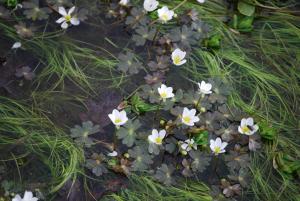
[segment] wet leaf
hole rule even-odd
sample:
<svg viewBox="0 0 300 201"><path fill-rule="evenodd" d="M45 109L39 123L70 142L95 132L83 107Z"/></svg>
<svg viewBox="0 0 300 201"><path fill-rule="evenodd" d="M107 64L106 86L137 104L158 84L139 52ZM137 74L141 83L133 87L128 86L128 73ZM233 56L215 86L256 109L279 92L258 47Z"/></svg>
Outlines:
<svg viewBox="0 0 300 201"><path fill-rule="evenodd" d="M175 168L171 165L162 164L161 167L158 168L155 175L154 176L158 181L168 186L173 185L171 184L175 184L175 180L172 176L173 172L174 172Z"/></svg>
<svg viewBox="0 0 300 201"><path fill-rule="evenodd" d="M128 52L124 54L119 54L118 59L119 59L118 70L122 71L123 73L127 73L127 72L132 75L133 74L137 74L142 67L142 63L137 60L135 55L133 53L129 52Z"/></svg>
<svg viewBox="0 0 300 201"><path fill-rule="evenodd" d="M183 159L182 164L184 168L181 173L182 173L182 175L186 177L190 177L194 175L193 174L191 168L191 164L189 160L185 159Z"/></svg>
<svg viewBox="0 0 300 201"><path fill-rule="evenodd" d="M151 75L152 74L147 74L144 78L147 84L151 85L153 84L162 83L165 79L165 75L163 73L159 72L155 72Z"/></svg>
<svg viewBox="0 0 300 201"><path fill-rule="evenodd" d="M154 143L150 142L149 143L148 150L150 154L159 155L160 151L162 147L161 145L158 145Z"/></svg>
<svg viewBox="0 0 300 201"><path fill-rule="evenodd" d="M172 138L167 138L166 141L165 150L169 153L171 154L174 153L175 149L176 151L177 144L177 140L175 138L171 137Z"/></svg>
<svg viewBox="0 0 300 201"><path fill-rule="evenodd" d="M210 158L207 154L200 152L202 151L196 150L190 150L192 151L188 152L190 157L194 160L193 161L191 165L193 171L196 172L200 172L200 173L204 171L209 165L211 160L211 156Z"/></svg>
<svg viewBox="0 0 300 201"><path fill-rule="evenodd" d="M37 20L41 20L48 19L49 15L52 11L47 7L40 8L39 5L39 0L30 0L22 3L24 11L25 12L23 12L26 17L26 18L31 19L34 21Z"/></svg>
<svg viewBox="0 0 300 201"><path fill-rule="evenodd" d="M82 126L75 125L75 127L71 129L70 128L71 133L71 137L74 138L77 143L85 145L87 147L91 147L93 143L93 139L89 138L89 134L90 135L94 134L100 131L100 126L98 125L94 125L91 121L87 121L82 123Z"/></svg>
<svg viewBox="0 0 300 201"><path fill-rule="evenodd" d="M135 159L132 164L132 167L133 171L143 171L149 168L149 167L153 162L152 158L154 157L148 153L147 148L145 150L145 146L136 146L132 149L128 150L130 157Z"/></svg>
<svg viewBox="0 0 300 201"><path fill-rule="evenodd" d="M28 80L32 80L35 76L35 73L34 72L30 72L32 71L30 67L26 66L16 69L16 71L15 76L19 78L24 77L24 79Z"/></svg>
<svg viewBox="0 0 300 201"><path fill-rule="evenodd" d="M166 56L157 56L156 59L156 61L150 61L148 64L150 70L152 71L156 71L165 72L169 70L170 62L170 57Z"/></svg>
<svg viewBox="0 0 300 201"><path fill-rule="evenodd" d="M135 30L136 34L133 35L132 39L138 47L139 46L143 46L146 42L148 39L149 41L153 40L153 39L155 35L156 31L155 29L151 29L145 26L140 26Z"/></svg>
<svg viewBox="0 0 300 201"><path fill-rule="evenodd" d="M35 34L32 32L36 31L36 28L31 26L29 27L27 27L25 23L21 22L18 22L20 23L14 26L18 35L24 38L29 38L33 36Z"/></svg>
<svg viewBox="0 0 300 201"><path fill-rule="evenodd" d="M92 170L92 171L96 176L100 176L108 172L107 167L106 169L104 162L105 158L106 157L102 154L93 153L91 157L91 158L86 160L86 166L87 168Z"/></svg>
<svg viewBox="0 0 300 201"><path fill-rule="evenodd" d="M140 121L138 119L134 120L135 121L130 120L122 127L117 130L116 134L118 138L118 139L122 139L122 143L129 147L133 146L135 142L137 135L136 131L141 127Z"/></svg>

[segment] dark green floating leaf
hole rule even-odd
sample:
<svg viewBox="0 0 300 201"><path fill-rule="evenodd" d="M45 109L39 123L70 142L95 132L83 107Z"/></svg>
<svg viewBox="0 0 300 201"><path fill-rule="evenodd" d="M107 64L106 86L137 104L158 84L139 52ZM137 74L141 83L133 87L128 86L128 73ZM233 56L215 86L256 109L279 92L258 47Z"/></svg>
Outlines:
<svg viewBox="0 0 300 201"><path fill-rule="evenodd" d="M200 172L200 173L204 171L209 165L211 160L211 157L203 153L198 150L193 150L189 152L190 157L194 160L193 161L191 165L191 167L194 172Z"/></svg>
<svg viewBox="0 0 300 201"><path fill-rule="evenodd" d="M77 143L85 145L87 147L91 147L91 146L93 143L93 139L89 138L89 134L90 135L94 134L100 131L100 126L98 125L93 126L95 125L90 121L86 121L88 122L83 122L81 127L77 125L75 125L75 127L71 129L70 128L71 133L71 137L74 138Z"/></svg>
<svg viewBox="0 0 300 201"><path fill-rule="evenodd" d="M116 134L118 138L118 139L122 139L122 143L128 146L129 147L133 146L133 145L135 142L137 135L136 131L140 128L141 125L138 119L137 119L133 121L129 120L125 125L125 126L118 129Z"/></svg>
<svg viewBox="0 0 300 201"><path fill-rule="evenodd" d="M175 168L173 166L169 165L169 166L165 164L162 164L162 166L158 168L155 175L154 176L158 181L165 184L166 185L170 186L170 185L175 183L175 181L173 177L172 176L173 171L174 173Z"/></svg>
<svg viewBox="0 0 300 201"><path fill-rule="evenodd" d="M140 146L136 146L132 149L128 150L130 157L135 159L132 164L132 167L133 171L143 171L149 168L149 164L150 166L153 162L152 158L154 157L148 153L147 148Z"/></svg>

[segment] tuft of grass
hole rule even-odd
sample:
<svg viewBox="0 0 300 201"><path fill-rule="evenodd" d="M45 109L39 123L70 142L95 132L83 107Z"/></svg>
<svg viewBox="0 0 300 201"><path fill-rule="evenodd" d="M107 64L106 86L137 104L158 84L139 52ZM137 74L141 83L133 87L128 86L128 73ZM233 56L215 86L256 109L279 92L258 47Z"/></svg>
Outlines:
<svg viewBox="0 0 300 201"><path fill-rule="evenodd" d="M76 178L81 171L81 165L84 160L84 155L83 150L72 142L61 129L57 128L49 119L32 110L28 105L6 98L0 96L0 140L2 160L5 161L15 160L15 158L22 159L29 155L33 155L38 160L45 164L50 172L49 178L47 178L47 183L51 192L54 192L60 189L67 180ZM12 158L10 158L11 154L8 153L14 153ZM23 169L20 165L19 169Z"/></svg>
<svg viewBox="0 0 300 201"><path fill-rule="evenodd" d="M180 200L201 201L211 201L214 199L210 195L210 191L208 187L204 184L200 182L188 182L181 181L179 186L170 186L168 187L160 184L154 181L150 177L144 176L132 175L130 178L130 186L128 189L124 189L118 194L114 194L106 196L103 200L107 200L126 201L128 200L133 201L141 201L139 200L150 201L154 200L157 201L176 201Z"/></svg>

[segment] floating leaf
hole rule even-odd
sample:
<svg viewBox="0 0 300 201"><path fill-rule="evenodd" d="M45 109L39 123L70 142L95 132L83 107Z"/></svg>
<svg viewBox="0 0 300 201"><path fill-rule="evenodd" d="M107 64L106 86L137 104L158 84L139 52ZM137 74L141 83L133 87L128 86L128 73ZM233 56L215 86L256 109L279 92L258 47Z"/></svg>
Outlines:
<svg viewBox="0 0 300 201"><path fill-rule="evenodd" d="M129 52L125 53L127 54L119 54L118 59L119 59L118 70L119 70L125 73L133 74L137 74L142 67L142 63L136 60L135 55L133 53Z"/></svg>
<svg viewBox="0 0 300 201"><path fill-rule="evenodd" d="M160 145L154 144L156 143L149 142L148 150L150 154L159 155L160 151L160 150L162 146Z"/></svg>
<svg viewBox="0 0 300 201"><path fill-rule="evenodd" d="M132 167L133 171L143 171L149 168L149 164L150 166L153 162L152 158L154 157L148 153L147 148L145 150L145 146L136 146L132 149L128 150L130 157L135 159L132 164Z"/></svg>
<svg viewBox="0 0 300 201"><path fill-rule="evenodd" d="M172 176L173 171L174 173L175 168L171 165L162 164L161 167L158 168L155 175L154 176L159 182L163 183L168 186L170 186L170 185L175 183L175 181L173 177Z"/></svg>
<svg viewBox="0 0 300 201"><path fill-rule="evenodd" d="M24 12L23 12L25 16L29 19L32 19L34 21L38 19L39 20L41 20L48 19L49 15L52 11L47 7L40 8L39 5L39 0L29 0L31 1L26 1L21 4L23 4Z"/></svg>
<svg viewBox="0 0 300 201"><path fill-rule="evenodd" d="M144 26L140 26L135 30L136 32L137 33L133 35L132 39L136 44L138 46L143 46L146 42L148 40L152 41L154 37L156 32L156 29L149 29L149 27Z"/></svg>
<svg viewBox="0 0 300 201"><path fill-rule="evenodd" d="M182 164L184 168L181 173L182 173L183 176L187 177L191 177L193 174L191 168L191 164L189 160L185 159L183 159Z"/></svg>
<svg viewBox="0 0 300 201"><path fill-rule="evenodd" d="M133 121L130 120L122 127L117 130L116 134L118 138L118 139L122 139L122 143L128 146L129 147L133 146L133 145L135 142L137 135L136 131L140 128L141 125L139 120L137 119Z"/></svg>
<svg viewBox="0 0 300 201"><path fill-rule="evenodd" d="M193 171L196 172L200 172L200 173L204 171L209 165L211 160L211 156L210 158L207 154L200 152L202 151L196 150L190 150L192 151L188 152L190 157L194 160L193 161L191 165Z"/></svg>
<svg viewBox="0 0 300 201"><path fill-rule="evenodd" d="M91 147L91 146L93 143L93 139L89 138L89 134L90 135L94 134L100 131L100 126L98 125L93 126L95 125L91 122L92 121L82 122L82 126L75 125L75 127L71 129L70 128L71 133L71 137L74 138L77 143L85 145L87 147Z"/></svg>
<svg viewBox="0 0 300 201"><path fill-rule="evenodd" d="M221 181L221 187L223 190L223 194L227 197L233 197L235 195L241 195L241 189L242 191L240 184L237 184L231 185L227 180L223 179Z"/></svg>
<svg viewBox="0 0 300 201"><path fill-rule="evenodd" d="M86 167L92 170L93 173L97 176L101 176L103 174L108 172L107 168L106 168L104 163L103 165L104 159L105 161L105 156L102 154L93 153L91 157L91 159L87 159L86 162Z"/></svg>

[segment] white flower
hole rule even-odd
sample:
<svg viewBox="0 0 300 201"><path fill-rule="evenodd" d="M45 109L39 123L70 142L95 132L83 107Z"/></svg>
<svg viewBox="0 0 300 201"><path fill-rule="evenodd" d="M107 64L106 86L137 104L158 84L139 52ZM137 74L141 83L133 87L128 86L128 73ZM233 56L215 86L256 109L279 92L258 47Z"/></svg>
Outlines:
<svg viewBox="0 0 300 201"><path fill-rule="evenodd" d="M206 81L201 81L201 85L199 82L198 84L199 88L199 92L203 94L210 94L212 93L211 88L212 90L212 85L209 83L204 82Z"/></svg>
<svg viewBox="0 0 300 201"><path fill-rule="evenodd" d="M145 0L143 5L145 10L149 12L151 12L157 9L157 8L159 4L159 2L155 0Z"/></svg>
<svg viewBox="0 0 300 201"><path fill-rule="evenodd" d="M171 87L167 87L166 85L162 84L161 87L158 88L158 92L163 100L165 101L167 98L171 98L174 97L173 88Z"/></svg>
<svg viewBox="0 0 300 201"><path fill-rule="evenodd" d="M227 142L222 142L221 138L218 137L216 140L210 140L210 147L212 151L213 151L215 155L218 155L220 153L224 153L225 151L226 153L225 148L228 144Z"/></svg>
<svg viewBox="0 0 300 201"><path fill-rule="evenodd" d="M18 193L12 200L13 201L38 201L38 198L34 197L33 198L33 193L29 191L25 191L24 196L22 199L21 197Z"/></svg>
<svg viewBox="0 0 300 201"><path fill-rule="evenodd" d="M75 7L74 5L72 8L71 7L67 13L64 7L59 7L58 10L59 14L60 14L63 16L57 20L56 23L57 23L61 24L61 28L66 29L69 27L69 23L71 23L71 24L76 26L80 24L80 22L78 18L73 16L72 15L73 11L74 13Z"/></svg>
<svg viewBox="0 0 300 201"><path fill-rule="evenodd" d="M114 157L115 157L119 154L118 153L117 151L115 151L108 153L107 156Z"/></svg>
<svg viewBox="0 0 300 201"><path fill-rule="evenodd" d="M193 149L197 150L197 145L194 141L193 139L188 139L186 140L185 141L185 142L181 144L181 148L186 151L188 152L189 151Z"/></svg>
<svg viewBox="0 0 300 201"><path fill-rule="evenodd" d="M123 6L127 6L129 2L129 0L120 0L119 3L119 4Z"/></svg>
<svg viewBox="0 0 300 201"><path fill-rule="evenodd" d="M239 127L238 126L238 130L241 134L252 135L256 132L259 128L257 124L254 125L254 121L253 118L249 117L251 118L244 118L242 119Z"/></svg>
<svg viewBox="0 0 300 201"><path fill-rule="evenodd" d="M21 47L23 45L19 42L15 42L11 48L13 49L17 49Z"/></svg>
<svg viewBox="0 0 300 201"><path fill-rule="evenodd" d="M111 114L108 114L108 115L111 120L116 126L120 126L125 124L128 120L126 112L123 109L120 113L118 110L114 109Z"/></svg>
<svg viewBox="0 0 300 201"><path fill-rule="evenodd" d="M197 2L202 3L206 2L204 1L206 0L197 0Z"/></svg>
<svg viewBox="0 0 300 201"><path fill-rule="evenodd" d="M184 65L182 64L186 63L186 59L184 59L186 55L186 52L181 50L181 49L178 48L176 49L172 52L172 57L173 63L177 66Z"/></svg>
<svg viewBox="0 0 300 201"><path fill-rule="evenodd" d="M152 130L152 134L148 136L148 140L153 143L159 145L161 145L163 140L166 135L166 131L164 130L160 130L158 133L158 130L154 129Z"/></svg>
<svg viewBox="0 0 300 201"><path fill-rule="evenodd" d="M174 14L174 11L173 10L169 10L167 6L164 6L160 9L158 9L158 16L160 20L164 23L165 23L173 18Z"/></svg>
<svg viewBox="0 0 300 201"><path fill-rule="evenodd" d="M189 109L185 107L183 111L182 118L182 122L187 125L190 126L194 126L194 123L199 121L199 117L197 116L196 115L196 110L194 109L189 110Z"/></svg>

